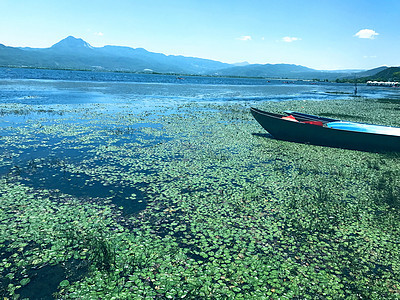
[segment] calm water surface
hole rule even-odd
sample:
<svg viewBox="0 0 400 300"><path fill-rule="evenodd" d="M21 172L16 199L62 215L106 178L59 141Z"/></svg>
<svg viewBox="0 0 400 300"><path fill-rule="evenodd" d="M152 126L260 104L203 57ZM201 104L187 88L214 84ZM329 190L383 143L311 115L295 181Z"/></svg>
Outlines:
<svg viewBox="0 0 400 300"><path fill-rule="evenodd" d="M54 104L109 103L129 103L135 106L148 108L156 104L171 105L188 102L216 102L237 101L244 102L299 100L314 100L347 99L354 92L354 88L351 84L317 83L306 81L268 80L264 79L235 78L191 77L187 76L180 79L175 76L163 75L110 73L75 71L15 69L0 68L0 103L15 103L39 105ZM397 88L369 87L365 85L358 85L358 94L365 97L374 98L398 98L400 94Z"/></svg>

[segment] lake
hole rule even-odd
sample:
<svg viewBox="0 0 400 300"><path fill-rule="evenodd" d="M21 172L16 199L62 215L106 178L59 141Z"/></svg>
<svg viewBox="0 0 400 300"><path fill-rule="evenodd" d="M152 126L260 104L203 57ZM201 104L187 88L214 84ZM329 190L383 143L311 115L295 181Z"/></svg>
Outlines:
<svg viewBox="0 0 400 300"><path fill-rule="evenodd" d="M122 73L53 70L15 69L0 68L1 89L0 99L1 103L11 102L26 104L65 104L88 103L118 103L125 102L137 105L148 105L148 103L160 103L173 105L185 102L217 102L234 101L243 102L298 100L314 100L347 99L354 91L354 86L350 84L343 84L320 82L267 79L229 78L190 76L179 77L170 75L161 75ZM392 88L373 87L364 85L358 85L358 94L365 97L372 98L398 97L398 92Z"/></svg>
<svg viewBox="0 0 400 300"><path fill-rule="evenodd" d="M256 299L375 298L395 299L400 297L400 248L398 240L400 224L400 162L396 153L373 153L292 143L276 140L266 133L250 115L249 106L276 112L288 109L354 121L399 126L399 89L358 85L359 97L352 97L354 87L348 84L270 79L225 78L73 71L0 68L0 295L7 298L52 299L84 299L197 298L222 299L231 298Z"/></svg>

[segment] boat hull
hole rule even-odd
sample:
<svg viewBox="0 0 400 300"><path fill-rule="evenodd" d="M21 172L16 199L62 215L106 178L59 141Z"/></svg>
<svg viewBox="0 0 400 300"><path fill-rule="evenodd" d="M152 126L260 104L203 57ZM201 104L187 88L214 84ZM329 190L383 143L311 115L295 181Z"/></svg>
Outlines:
<svg viewBox="0 0 400 300"><path fill-rule="evenodd" d="M251 113L261 126L273 136L277 139L317 145L343 148L367 151L400 151L400 136L396 136L372 133L343 130L314 125L300 122L295 122L283 119L281 115L265 112L251 107ZM302 121L302 119L296 118Z"/></svg>

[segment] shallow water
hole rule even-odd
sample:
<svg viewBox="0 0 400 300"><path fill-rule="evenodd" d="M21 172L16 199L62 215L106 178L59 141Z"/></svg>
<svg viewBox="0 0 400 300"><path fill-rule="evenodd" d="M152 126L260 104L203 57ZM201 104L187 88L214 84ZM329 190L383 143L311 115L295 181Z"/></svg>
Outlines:
<svg viewBox="0 0 400 300"><path fill-rule="evenodd" d="M204 101L213 102L238 101L261 101L270 100L274 101L311 99L315 100L346 99L350 97L354 91L353 85L322 82L275 80L243 78L223 78L187 76L177 80L177 76L163 75L156 75L90 72L79 71L14 69L0 68L0 103L43 104L115 103L129 103L148 107L157 104L165 104L174 105L185 102L200 102ZM393 88L375 87L360 85L358 89L358 95L370 98L399 98L399 91Z"/></svg>
<svg viewBox="0 0 400 300"><path fill-rule="evenodd" d="M398 190L397 178L398 162L382 155L298 144L274 140L251 117L248 107L255 106L273 111L289 109L339 118L372 123L398 121L397 89L360 86L361 95L387 100L376 101L350 97L352 85L302 82L288 83L255 79L189 78L181 80L168 76L13 69L0 80L0 190L2 216L0 242L0 290L10 299L15 291L23 297L48 297L56 290L67 297L85 299L96 294L101 298L142 299L145 291L148 297L185 298L187 289L191 289L193 298L201 293L210 298L220 292L221 298L233 298L253 293L254 299L271 297L272 292L287 298L326 297L343 298L362 291L367 299L376 294L389 278L397 285L399 276L391 266L398 265L398 246L389 243L399 237L397 220L392 227L372 222L376 211L385 212L385 205L374 206L379 196L391 205L391 195ZM374 190L374 182L382 173L385 177L377 183L393 192L385 198ZM210 291L204 278L210 281L221 278ZM365 287L365 281L376 285ZM181 278L184 272L189 280Z"/></svg>
<svg viewBox="0 0 400 300"><path fill-rule="evenodd" d="M3 159L0 169L0 176L19 176L24 183L36 188L58 189L62 192L79 197L90 197L110 199L117 205L125 207L125 211L130 214L145 207L145 198L135 186L116 186L111 189L87 175L75 175L79 171L65 170L64 165L80 165L85 161L89 162L91 168L102 167L106 165L124 169L120 162L113 162L112 158L104 160L96 159L97 148L127 145L130 149L137 147L150 147L169 140L162 132L162 124L151 123L155 116L176 114L184 117L185 104L204 103L222 104L227 103L240 103L250 106L266 101L350 99L353 87L347 84L316 83L301 81L225 78L190 77L178 80L176 76L69 71L15 69L0 68L0 132L4 141L2 145ZM377 98L398 97L398 90L386 88L359 86L359 94ZM124 201L128 194L134 194L136 199L134 203ZM146 133L142 130L154 130L150 133Z"/></svg>

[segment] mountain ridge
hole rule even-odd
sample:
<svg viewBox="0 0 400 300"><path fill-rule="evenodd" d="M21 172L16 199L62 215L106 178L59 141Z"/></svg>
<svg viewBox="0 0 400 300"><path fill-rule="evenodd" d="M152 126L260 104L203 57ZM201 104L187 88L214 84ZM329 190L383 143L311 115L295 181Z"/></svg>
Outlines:
<svg viewBox="0 0 400 300"><path fill-rule="evenodd" d="M175 55L168 55L148 51L142 48L134 48L123 46L108 45L101 47L94 47L82 39L68 36L48 48L25 48L11 47L0 44L0 66L21 67L68 69L79 69L113 71L140 72L148 72L182 74L225 76L258 77L304 79L332 79L348 77L353 74L349 71L322 71L295 64L250 64L246 62L230 64L208 59ZM381 67L367 71L369 77L382 70Z"/></svg>
<svg viewBox="0 0 400 300"><path fill-rule="evenodd" d="M370 80L379 81L395 81L399 82L400 80L400 67L389 67L377 73L366 78L366 79Z"/></svg>

